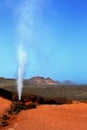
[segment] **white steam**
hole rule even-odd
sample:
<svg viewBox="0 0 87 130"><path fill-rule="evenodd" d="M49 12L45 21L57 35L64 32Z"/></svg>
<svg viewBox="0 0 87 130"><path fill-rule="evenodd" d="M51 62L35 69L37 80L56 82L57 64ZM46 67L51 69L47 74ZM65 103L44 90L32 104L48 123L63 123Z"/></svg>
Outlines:
<svg viewBox="0 0 87 130"><path fill-rule="evenodd" d="M16 14L18 18L17 33L18 31L18 42L19 40L21 44L21 41L22 43L23 44L18 47L18 72L17 87L19 100L21 100L22 91L23 85L23 78L25 70L26 58L26 52L25 52L22 45L23 45L26 44L26 40L27 42L31 42L30 41L32 35L32 32L34 24L35 20L36 22L36 17L38 14L40 7L40 2L42 1L38 0L22 0L24 1L20 1L22 2L18 4L20 5L16 8Z"/></svg>
<svg viewBox="0 0 87 130"><path fill-rule="evenodd" d="M19 100L21 100L22 91L23 85L23 78L25 70L26 58L26 53L23 48L24 44L26 45L26 43L27 43L31 44L30 40L34 38L33 37L32 33L35 29L36 23L38 23L41 15L42 10L45 6L46 2L47 4L52 1L50 0L21 0L20 2L19 0L17 7L16 5L16 9L15 13L17 17L16 20L17 18L17 24L18 22L16 30L17 32L17 38L18 36L17 40L20 41L18 42L23 44L19 46L18 47L18 72L17 87Z"/></svg>
<svg viewBox="0 0 87 130"><path fill-rule="evenodd" d="M18 49L18 53L17 51L18 55L18 76L17 83L18 97L20 101L21 99L21 97L23 85L23 78L25 69L26 61L26 52L24 50L22 45L20 45Z"/></svg>
<svg viewBox="0 0 87 130"><path fill-rule="evenodd" d="M40 0L25 0L21 1L21 2L16 11L17 14L19 19L18 18L18 23L17 30L19 34L20 38L20 41L22 38L25 42L26 39L30 40L32 35L32 30L33 32L34 25L37 20L39 16L38 16L41 11L40 10Z"/></svg>

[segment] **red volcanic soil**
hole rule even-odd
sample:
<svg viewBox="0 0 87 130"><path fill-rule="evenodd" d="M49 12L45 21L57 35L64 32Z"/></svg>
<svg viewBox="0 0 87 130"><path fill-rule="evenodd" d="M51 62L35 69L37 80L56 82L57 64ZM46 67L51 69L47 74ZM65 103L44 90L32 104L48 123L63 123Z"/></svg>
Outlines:
<svg viewBox="0 0 87 130"><path fill-rule="evenodd" d="M0 98L0 115L4 114L6 111L7 110L8 110L11 104L11 101L8 100L1 97Z"/></svg>
<svg viewBox="0 0 87 130"><path fill-rule="evenodd" d="M5 130L87 130L87 104L83 103L74 102L73 104L69 105L43 105L39 106L35 109L27 110L22 110L19 114L14 117L16 118L12 118L11 121L10 125L0 129ZM9 106L10 102L1 98L0 99L0 113L5 111ZM2 105L2 109L1 107Z"/></svg>

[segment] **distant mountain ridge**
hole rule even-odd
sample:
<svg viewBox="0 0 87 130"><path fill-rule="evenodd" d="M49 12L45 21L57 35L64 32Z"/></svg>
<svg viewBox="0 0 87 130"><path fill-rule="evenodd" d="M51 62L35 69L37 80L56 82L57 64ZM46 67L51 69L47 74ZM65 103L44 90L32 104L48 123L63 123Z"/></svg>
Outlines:
<svg viewBox="0 0 87 130"><path fill-rule="evenodd" d="M24 82L28 84L41 85L69 85L73 84L73 82L69 80L65 80L64 82L56 81L48 77L49 78L45 78L40 76L37 76L33 77L29 79L28 79Z"/></svg>
<svg viewBox="0 0 87 130"><path fill-rule="evenodd" d="M24 79L24 84L26 85L30 84L35 85L70 85L75 84L73 82L69 80L65 80L64 82L56 81L48 77L49 78L45 78L40 76L36 76L34 77L33 77L29 79ZM0 82L4 82L2 81L6 82L11 81L16 81L16 79L12 79L0 77Z"/></svg>
<svg viewBox="0 0 87 130"><path fill-rule="evenodd" d="M69 80L66 80L62 83L65 84L69 84L67 85L75 84L73 82Z"/></svg>
<svg viewBox="0 0 87 130"><path fill-rule="evenodd" d="M59 82L57 82L48 77L48 78L41 77L39 76L35 76L37 77L33 77L27 80L26 79L26 83L28 83L38 85L59 85Z"/></svg>

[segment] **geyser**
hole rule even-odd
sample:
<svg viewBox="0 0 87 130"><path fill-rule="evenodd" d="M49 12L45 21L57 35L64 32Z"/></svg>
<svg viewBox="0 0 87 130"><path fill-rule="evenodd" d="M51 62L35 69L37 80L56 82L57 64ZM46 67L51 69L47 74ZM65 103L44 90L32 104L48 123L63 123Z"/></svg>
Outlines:
<svg viewBox="0 0 87 130"><path fill-rule="evenodd" d="M18 97L20 101L21 99L22 92L23 84L23 78L25 70L26 58L26 54L25 50L24 50L22 45L21 44L18 48L17 56L18 54L17 58L18 56L18 74L17 83Z"/></svg>
<svg viewBox="0 0 87 130"><path fill-rule="evenodd" d="M19 100L21 100L21 97L23 85L23 78L25 70L23 69L25 69L26 59L26 52L24 50L22 45L27 45L27 47L31 47L32 51L33 46L36 46L31 44L32 43L34 43L32 38L33 34L34 31L34 33L36 32L37 34L37 31L35 31L37 28L41 20L40 21L40 16L43 10L43 8L52 0L21 0L19 1L18 2L18 7L17 5L15 9L15 13L17 16L17 25L16 30L18 35L17 36L17 43L23 44L18 47L18 72L17 87ZM30 44L27 44L28 43ZM35 51L34 52L35 54Z"/></svg>

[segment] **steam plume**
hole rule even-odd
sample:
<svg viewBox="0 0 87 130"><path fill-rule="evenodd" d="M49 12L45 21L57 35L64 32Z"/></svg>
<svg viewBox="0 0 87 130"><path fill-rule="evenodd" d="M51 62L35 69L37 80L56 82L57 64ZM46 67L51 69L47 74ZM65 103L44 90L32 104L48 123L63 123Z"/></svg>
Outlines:
<svg viewBox="0 0 87 130"><path fill-rule="evenodd" d="M24 50L22 45L20 45L18 49L18 75L17 84L18 96L20 101L21 99L21 97L23 85L23 80L24 72L26 61L26 52Z"/></svg>
<svg viewBox="0 0 87 130"><path fill-rule="evenodd" d="M29 41L30 43L31 34L33 29L33 25L35 20L35 17L38 13L39 8L40 0L23 0L25 1L21 1L21 2L17 9L16 8L16 12L18 17L18 23L17 27L18 37L19 41L23 43L23 45L27 42L25 41ZM26 52L24 50L22 45L21 44L18 48L18 72L17 87L19 100L21 100L22 91L23 85L23 78L25 69L26 59Z"/></svg>
<svg viewBox="0 0 87 130"><path fill-rule="evenodd" d="M18 25L17 23L18 40L20 41L20 44L22 42L23 45L29 42L30 44L30 40L32 37L32 33L34 26L35 28L34 23L35 25L38 20L36 19L38 19L40 14L42 10L42 8L48 1L50 2L51 0L47 0L47 1L46 3L46 0L22 0L19 3L19 7L18 5L16 9L17 21ZM24 72L26 61L26 52L24 50L22 45L20 45L18 48L18 72L17 87L19 100L21 100L21 97L23 85L23 78Z"/></svg>

